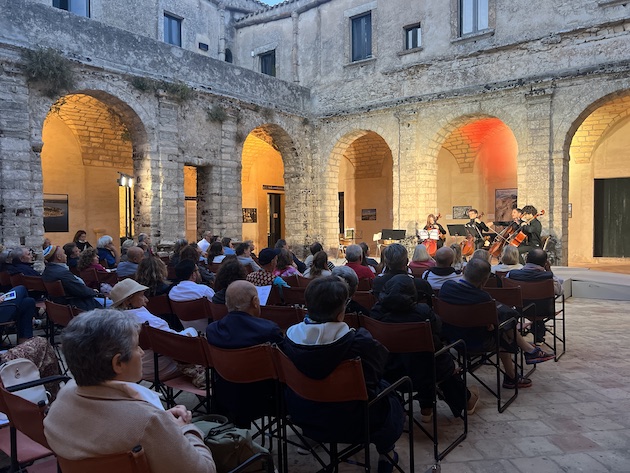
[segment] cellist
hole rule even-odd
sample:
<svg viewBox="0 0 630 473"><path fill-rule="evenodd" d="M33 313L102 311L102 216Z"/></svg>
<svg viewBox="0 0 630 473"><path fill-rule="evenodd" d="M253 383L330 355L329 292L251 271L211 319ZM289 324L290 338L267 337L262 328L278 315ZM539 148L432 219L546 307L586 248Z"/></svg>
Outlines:
<svg viewBox="0 0 630 473"><path fill-rule="evenodd" d="M542 223L537 219L538 211L533 205L527 205L522 208L521 224L520 229L527 237L518 247L520 262L524 264L523 254L527 253L536 248L540 248L542 244L541 236L542 230Z"/></svg>
<svg viewBox="0 0 630 473"><path fill-rule="evenodd" d="M434 214L429 214L427 217L427 223L424 228L428 233L430 238L437 240L437 249L441 248L444 244L446 232L442 225L437 222L437 219ZM437 231L437 235L435 235L435 231Z"/></svg>
<svg viewBox="0 0 630 473"><path fill-rule="evenodd" d="M475 249L479 249L484 247L484 243L483 232L489 231L489 227L480 218L478 210L472 208L468 210L468 214L470 221L465 225L474 238L475 244Z"/></svg>

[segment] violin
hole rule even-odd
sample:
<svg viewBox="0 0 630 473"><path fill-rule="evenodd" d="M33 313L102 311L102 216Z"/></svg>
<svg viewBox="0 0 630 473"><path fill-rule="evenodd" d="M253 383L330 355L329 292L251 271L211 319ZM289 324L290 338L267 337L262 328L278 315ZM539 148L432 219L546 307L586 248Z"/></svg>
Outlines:
<svg viewBox="0 0 630 473"><path fill-rule="evenodd" d="M513 238L509 241L509 245L517 247L521 245L527 238L527 235L521 230L513 236ZM530 219L520 225L524 225L528 224L536 218L545 215L545 210L542 210L539 212Z"/></svg>

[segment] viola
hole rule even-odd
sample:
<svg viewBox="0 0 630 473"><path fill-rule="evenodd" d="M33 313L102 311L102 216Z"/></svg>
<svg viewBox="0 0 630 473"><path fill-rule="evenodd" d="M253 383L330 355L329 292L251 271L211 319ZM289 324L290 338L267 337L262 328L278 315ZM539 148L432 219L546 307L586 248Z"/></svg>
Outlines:
<svg viewBox="0 0 630 473"><path fill-rule="evenodd" d="M518 247L519 246L527 239L527 235L521 230L513 236L509 243L512 246ZM543 216L545 214L545 210L541 210L541 211L537 213L537 214L523 224L528 224L532 221L539 216Z"/></svg>

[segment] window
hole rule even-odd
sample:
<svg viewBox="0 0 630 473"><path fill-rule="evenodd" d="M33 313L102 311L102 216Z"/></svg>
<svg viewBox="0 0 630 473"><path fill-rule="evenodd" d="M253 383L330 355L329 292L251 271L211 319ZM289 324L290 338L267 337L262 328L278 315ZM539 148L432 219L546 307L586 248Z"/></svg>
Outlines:
<svg viewBox="0 0 630 473"><path fill-rule="evenodd" d="M164 41L167 43L178 46L182 47L182 40L181 29L182 19L168 14L164 12Z"/></svg>
<svg viewBox="0 0 630 473"><path fill-rule="evenodd" d="M54 7L68 11L84 17L90 17L90 4L89 0L53 0L53 7Z"/></svg>
<svg viewBox="0 0 630 473"><path fill-rule="evenodd" d="M477 33L489 28L489 11L488 0L460 0L460 36Z"/></svg>
<svg viewBox="0 0 630 473"><path fill-rule="evenodd" d="M405 28L405 49L408 50L417 48L421 47L421 29L420 24L412 25Z"/></svg>
<svg viewBox="0 0 630 473"><path fill-rule="evenodd" d="M260 72L264 74L272 76L276 76L276 59L275 50L272 50L259 55L260 61Z"/></svg>
<svg viewBox="0 0 630 473"><path fill-rule="evenodd" d="M370 58L372 57L372 23L371 12L369 12L351 19L352 31L352 62L358 61Z"/></svg>

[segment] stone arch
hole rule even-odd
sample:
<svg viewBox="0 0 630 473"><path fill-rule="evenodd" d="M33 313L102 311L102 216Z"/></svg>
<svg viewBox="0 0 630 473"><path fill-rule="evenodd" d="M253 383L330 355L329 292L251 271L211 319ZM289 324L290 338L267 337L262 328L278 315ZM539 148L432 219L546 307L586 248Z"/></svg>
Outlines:
<svg viewBox="0 0 630 473"><path fill-rule="evenodd" d="M117 241L119 236L136 234L140 225L148 227L150 223L143 217L149 213L151 203L148 193L151 185L150 166L148 162L148 141L145 126L135 110L121 99L102 90L80 89L59 98L49 109L42 123L41 134L43 145L41 153L42 179L42 191L48 194L69 194L68 201L70 221L67 235L55 234L55 238L71 238L78 228L86 228L90 239L95 239L108 232ZM120 172L134 177L134 189L121 191L117 183ZM70 147L69 156L61 155L63 147L59 141L64 133L72 137L77 149ZM60 176L59 164L64 165L62 159L69 159L81 156L65 169L67 176ZM135 207L136 219L131 216L124 218L125 232L121 230L121 213L125 214ZM54 128L59 134L45 131L50 127ZM71 183L63 183L60 179L71 179ZM120 198L124 198L125 202L121 204ZM135 205L126 203L135 201Z"/></svg>
<svg viewBox="0 0 630 473"><path fill-rule="evenodd" d="M569 190L568 201L571 205L572 215L568 222L568 258L570 264L591 263L596 262L603 258L627 258L630 254L630 249L625 241L630 221L626 216L625 209L613 206L614 197L608 204L598 203L604 195L596 193L595 186L607 186L616 182L621 187L615 187L614 194L630 199L630 172L627 165L630 155L627 151L630 141L626 138L630 133L630 89L614 91L588 104L572 123L565 137L563 153L569 164Z"/></svg>

